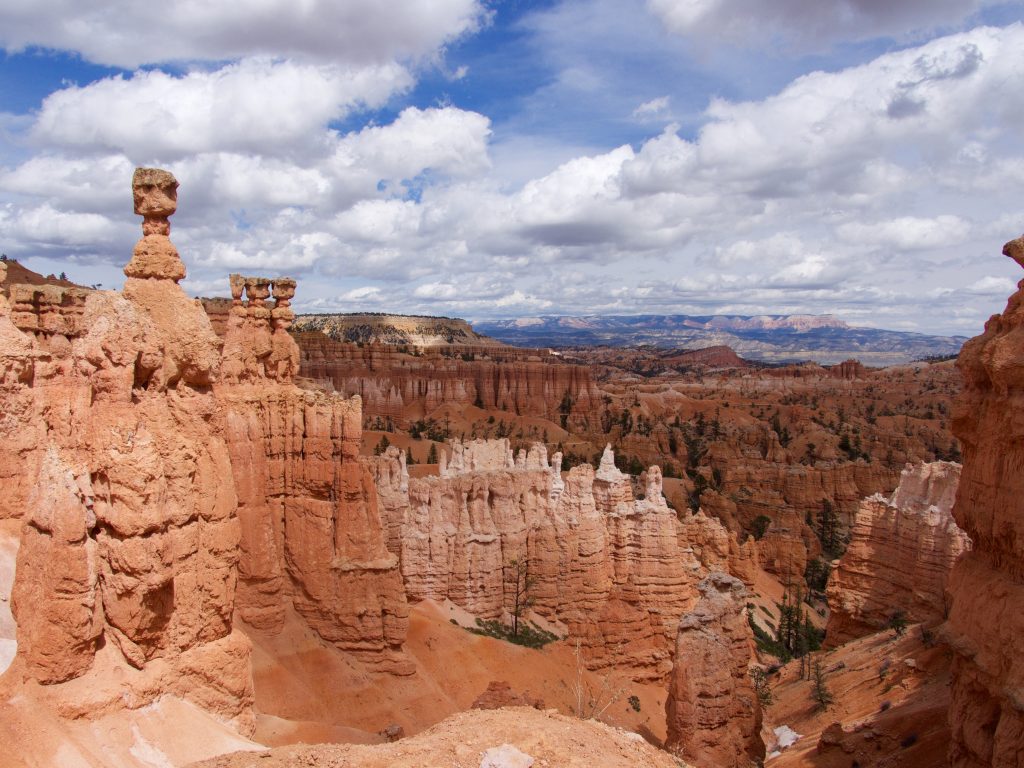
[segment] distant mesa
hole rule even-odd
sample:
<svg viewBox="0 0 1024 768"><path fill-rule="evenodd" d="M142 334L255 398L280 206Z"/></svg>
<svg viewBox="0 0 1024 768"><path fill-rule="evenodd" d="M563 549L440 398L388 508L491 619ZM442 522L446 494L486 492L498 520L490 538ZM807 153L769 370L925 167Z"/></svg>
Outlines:
<svg viewBox="0 0 1024 768"><path fill-rule="evenodd" d="M400 345L407 345L415 347L502 345L499 341L480 334L466 321L458 318L370 313L315 314L299 315L294 323L295 331L320 331L336 341Z"/></svg>

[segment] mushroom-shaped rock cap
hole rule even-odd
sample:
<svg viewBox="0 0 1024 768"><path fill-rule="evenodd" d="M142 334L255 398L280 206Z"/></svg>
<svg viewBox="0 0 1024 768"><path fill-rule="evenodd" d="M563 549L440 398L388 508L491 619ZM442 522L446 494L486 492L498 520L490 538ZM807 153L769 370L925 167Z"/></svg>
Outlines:
<svg viewBox="0 0 1024 768"><path fill-rule="evenodd" d="M151 168L136 168L132 180L132 185L135 213L148 218L153 217L158 218L171 216L176 211L178 182L170 172L161 169Z"/></svg>
<svg viewBox="0 0 1024 768"><path fill-rule="evenodd" d="M1008 256L1018 263L1020 266L1024 267L1024 235L1005 244L1002 251L1004 255Z"/></svg>

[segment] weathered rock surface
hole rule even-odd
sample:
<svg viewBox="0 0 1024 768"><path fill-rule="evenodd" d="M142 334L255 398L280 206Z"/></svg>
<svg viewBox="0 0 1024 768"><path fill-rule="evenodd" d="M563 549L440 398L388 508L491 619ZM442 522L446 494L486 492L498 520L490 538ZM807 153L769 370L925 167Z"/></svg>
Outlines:
<svg viewBox="0 0 1024 768"><path fill-rule="evenodd" d="M443 404L527 413L559 423L564 415L567 423L581 426L597 412L599 393L586 366L567 365L538 357L537 351L498 346L458 348L470 360L428 352L421 355L408 354L396 347L376 344L358 345L338 342L321 333L296 333L302 354L301 370L303 376L331 385L339 392L349 396L358 394L362 398L365 419L382 418L402 427L433 412Z"/></svg>
<svg viewBox="0 0 1024 768"><path fill-rule="evenodd" d="M257 753L238 753L194 764L193 768L282 768L300 765L315 765L324 768L418 768L425 766L479 766L487 751L507 745L533 758L534 765L613 768L679 768L675 758L649 744L637 735L598 722L567 717L552 711L541 712L531 708L516 707L497 710L471 710L453 715L424 732L391 744L370 746L346 745L293 746Z"/></svg>
<svg viewBox="0 0 1024 768"><path fill-rule="evenodd" d="M501 619L513 611L517 581L528 580L531 609L565 625L570 637L579 641L588 666L598 668L613 665L630 670L637 679L658 679L668 675L677 618L694 603L696 583L712 568L730 568L752 580L756 566L753 546L740 547L718 522L698 513L681 521L664 500L660 468L654 466L645 473L643 499L635 498L631 478L615 468L613 452L608 448L598 470L581 464L562 477L560 453L549 463L545 448L539 444L513 458L507 439L451 444L452 460L442 460L441 475L409 479L402 452L393 447L369 461L377 481L390 551L400 557L402 577L409 600L449 600L482 618ZM512 561L526 565L517 571Z"/></svg>
<svg viewBox="0 0 1024 768"><path fill-rule="evenodd" d="M849 546L831 575L827 590L830 613L826 639L827 647L836 647L856 637L881 629L895 613L902 612L909 623L921 622L933 626L944 621L948 608L946 590L950 572L955 562L971 546L968 537L956 524L951 513L960 473L960 465L948 461L906 467L894 495L888 498L878 494L864 500L854 517Z"/></svg>
<svg viewBox="0 0 1024 768"><path fill-rule="evenodd" d="M990 317L983 334L965 343L957 364L964 377L964 390L955 404L953 430L963 446L964 464L952 516L972 540L972 550L956 564L949 583L953 600L946 632L955 652L950 720L951 731L950 764L956 768L1007 767L1024 764L1024 530L1024 328L1024 282L1001 313ZM1024 266L1024 237L1006 244L1003 253Z"/></svg>
<svg viewBox="0 0 1024 768"><path fill-rule="evenodd" d="M185 272L168 237L177 184L168 173L139 168L133 182L137 212L145 217L144 236L135 249L123 295L55 286L11 286L12 305L0 300L0 435L10 487L20 489L6 498L3 514L24 520L11 603L17 626L18 654L7 676L51 685L66 711L85 717L118 707L141 708L169 689L249 731L254 723L248 640L232 631L239 531L234 490L219 408L208 385L217 372L220 344L201 308L175 284ZM104 686L95 661L101 649L140 671L113 688Z"/></svg>
<svg viewBox="0 0 1024 768"><path fill-rule="evenodd" d="M765 749L760 737L761 709L748 673L753 654L753 639L744 610L746 589L741 582L723 573L712 573L697 586L701 596L694 609L679 620L674 662L666 705L668 732L666 748L701 768L737 768L750 765L764 757Z"/></svg>
<svg viewBox="0 0 1024 768"><path fill-rule="evenodd" d="M237 608L244 621L263 630L276 631L282 627L288 606L293 606L320 637L374 665L396 672L408 673L412 669L401 653L409 616L396 556L389 552L372 475L358 456L361 427L358 400L347 400L333 394L297 390L294 386L271 383L263 385L218 385L215 390L226 411L226 434L239 501L238 515L242 529Z"/></svg>

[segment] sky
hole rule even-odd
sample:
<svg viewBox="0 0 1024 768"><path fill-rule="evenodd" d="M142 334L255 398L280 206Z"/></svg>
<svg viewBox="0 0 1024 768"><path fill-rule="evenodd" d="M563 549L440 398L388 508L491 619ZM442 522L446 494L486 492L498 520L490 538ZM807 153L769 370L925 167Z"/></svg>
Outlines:
<svg viewBox="0 0 1024 768"><path fill-rule="evenodd" d="M65 272L77 282L117 289L141 225L131 205L130 180L134 166L167 167L181 183L171 234L189 271L183 287L193 295L228 295L227 273L296 277L299 312L378 311L460 316L473 320L565 314L834 314L853 325L975 336L1024 275L999 251L1024 228L1024 3L983 0L403 0L167 0L158 6L126 0L0 0L0 250L43 274Z"/></svg>

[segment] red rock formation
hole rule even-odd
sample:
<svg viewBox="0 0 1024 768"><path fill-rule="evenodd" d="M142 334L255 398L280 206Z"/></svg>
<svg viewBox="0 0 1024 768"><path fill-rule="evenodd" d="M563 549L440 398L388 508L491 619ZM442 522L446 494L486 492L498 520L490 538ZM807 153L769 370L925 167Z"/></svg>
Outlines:
<svg viewBox="0 0 1024 768"><path fill-rule="evenodd" d="M1024 374L1024 282L1001 313L990 317L983 334L965 343L957 364L964 377L964 389L954 409L953 430L963 447L964 461L953 516L972 541L972 550L959 561L950 578L952 605L946 632L955 651L950 722L952 734L949 763L957 768L1020 766L1024 760L1024 594L1024 516L1021 505L1024 498ZM1002 251L1024 267L1024 237L1007 244Z"/></svg>
<svg viewBox="0 0 1024 768"><path fill-rule="evenodd" d="M399 556L408 599L448 599L483 618L506 618L513 608L516 575L510 565L513 560L528 563L532 609L566 626L571 637L579 640L588 665L593 669L613 665L630 670L637 679L660 679L668 673L677 617L693 603L695 584L708 568L734 568L752 581L756 555L751 546L740 547L718 522L699 514L680 521L663 499L660 468L652 467L644 477L644 498L635 499L631 479L615 469L612 451L607 449L599 470L581 464L562 478L558 453L549 467L545 448L539 444L513 458L507 439L451 444L452 459L442 460L440 476L409 479L402 451L392 448L370 461L378 485L391 552Z"/></svg>
<svg viewBox="0 0 1024 768"><path fill-rule="evenodd" d="M320 333L297 333L296 337L302 352L301 372L303 376L332 385L337 391L350 396L358 394L362 398L365 418L389 418L397 425L405 427L446 403L532 414L560 423L566 395L573 401L566 423L581 426L596 413L599 395L587 367L566 365L537 357L537 351L498 346L481 348L476 360L446 357L436 352L414 355L399 351L398 347L370 344L361 346L337 342Z"/></svg>
<svg viewBox="0 0 1024 768"><path fill-rule="evenodd" d="M238 611L243 620L265 631L281 631L288 607L292 605L320 637L378 667L401 674L409 674L413 667L401 651L408 627L408 610L396 556L388 552L373 477L358 455L362 429L360 402L329 393L298 390L290 381L297 368L298 348L286 330L293 316L289 304L295 290L295 280L231 276L233 304L225 324L223 382L213 388L226 413L226 434L238 498L238 514L242 528ZM265 304L272 290L275 300L273 309Z"/></svg>
<svg viewBox="0 0 1024 768"><path fill-rule="evenodd" d="M543 699L531 696L528 691L521 694L514 691L507 681L491 681L484 692L474 700L471 709L480 709L487 710L518 706L529 707L540 710L545 708Z"/></svg>
<svg viewBox="0 0 1024 768"><path fill-rule="evenodd" d="M665 747L699 768L741 768L764 758L765 748L760 736L761 710L748 671L753 655L753 640L744 609L746 590L741 582L725 574L713 573L698 584L701 597L696 606L679 621L675 655L666 705L668 734Z"/></svg>
<svg viewBox="0 0 1024 768"><path fill-rule="evenodd" d="M680 350L659 359L666 365L678 368L737 368L741 369L750 367L750 363L738 356L731 347L724 345L719 345L693 350Z"/></svg>
<svg viewBox="0 0 1024 768"><path fill-rule="evenodd" d="M907 467L902 474L900 485L890 499L877 494L863 501L854 518L849 546L830 577L827 592L830 611L826 642L828 647L836 647L852 639L882 629L895 612L902 612L908 622L935 625L945 620L948 605L945 593L950 572L956 560L970 547L970 541L953 520L951 511L960 473L960 465L946 461Z"/></svg>
<svg viewBox="0 0 1024 768"><path fill-rule="evenodd" d="M113 707L142 707L166 691L176 692L249 730L253 726L251 676L247 674L249 645L231 626L239 534L234 486L223 481L231 472L218 406L209 387L219 362L219 344L202 309L175 284L185 271L168 236L177 183L165 172L139 168L133 180L136 210L145 217L144 233L127 268L124 295L53 287L11 286L14 308L0 301L3 433L9 475L31 492L15 496L22 509L5 507L5 515L21 515L24 522L11 605L17 621L18 655L10 671L52 685L77 678L104 681L103 670L91 672L106 639L106 671L113 652L136 669L118 687L64 684L62 707L88 716Z"/></svg>
<svg viewBox="0 0 1024 768"><path fill-rule="evenodd" d="M772 430L764 429L758 432L748 431L732 439L713 444L708 453L714 466L720 467L721 491L706 491L701 497L701 505L709 513L722 520L731 530L750 529L754 520L761 515L772 521L758 544L761 566L787 583L802 583L807 562L821 555L821 545L807 521L816 522L825 501L832 504L844 523L850 519L859 500L881 488L893 488L895 473L880 462L819 462L812 466L793 462Z"/></svg>

